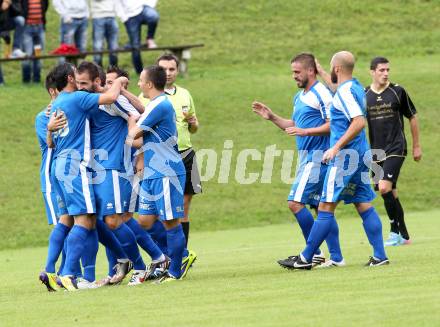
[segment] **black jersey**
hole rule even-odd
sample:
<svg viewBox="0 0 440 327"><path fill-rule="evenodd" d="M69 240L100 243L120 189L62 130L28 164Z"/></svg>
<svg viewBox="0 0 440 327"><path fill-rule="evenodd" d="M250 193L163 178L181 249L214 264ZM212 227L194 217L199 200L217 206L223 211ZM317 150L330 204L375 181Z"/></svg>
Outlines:
<svg viewBox="0 0 440 327"><path fill-rule="evenodd" d="M416 109L404 88L396 84L390 83L388 87L379 94L375 92L369 87L365 88L367 105L367 119L368 123L370 144L372 149L381 149L385 151L387 157L392 155L395 156L407 156L407 145L404 130L404 125L403 116L410 118L416 113ZM376 161L381 161L386 158L372 158Z"/></svg>

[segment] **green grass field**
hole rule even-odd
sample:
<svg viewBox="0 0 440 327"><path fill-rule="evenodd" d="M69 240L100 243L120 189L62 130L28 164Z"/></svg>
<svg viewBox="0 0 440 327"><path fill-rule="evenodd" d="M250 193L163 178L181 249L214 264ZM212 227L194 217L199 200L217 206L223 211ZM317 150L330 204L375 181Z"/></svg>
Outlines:
<svg viewBox="0 0 440 327"><path fill-rule="evenodd" d="M42 85L22 85L19 64L2 65L7 84L0 88L0 298L0 326L142 325L223 326L289 326L299 324L307 326L384 325L435 326L440 319L438 259L440 193L438 174L440 151L438 96L440 72L440 15L439 0L345 1L338 0L320 1L246 0L242 1L162 0L158 2L161 19L156 40L160 45L204 43L206 47L193 50L188 79L179 79L179 84L189 89L194 97L201 126L193 141L195 149L215 149L219 162L225 140L233 140L232 162L228 183L218 183L218 165L214 177L204 183L204 193L193 200L191 246L200 256L186 281L173 285L143 285L133 289L123 286L83 292L48 294L37 281L38 273L44 265L47 241L51 228L47 226L39 181L40 154L34 130L34 116L47 105L48 97ZM261 100L286 117L291 116L291 99L297 89L290 76L289 62L294 53L312 51L327 69L333 53L342 49L351 50L357 58L355 76L365 85L369 83L368 62L375 55L385 55L391 60L392 79L407 89L418 109L423 153L423 162L416 164L409 155L399 178L399 192L414 241L412 246L389 249L391 266L372 269L361 267L371 253L360 222L352 207L338 207L342 248L348 264L343 270L292 272L280 269L274 261L301 250L303 243L298 227L291 225L292 217L285 204L290 185L283 183L280 176L281 160L276 158L271 182L242 185L235 181L236 157L241 150L253 148L262 152L273 144L280 150L295 149L294 140L252 114L250 107L253 100ZM48 51L58 46L58 16L50 9L46 35ZM138 93L129 55L120 55L120 65L132 71L131 91ZM389 230L381 199L374 201L384 224L384 236ZM250 161L247 172L263 173L262 161ZM106 271L104 254L100 251L97 276L102 277ZM145 65L153 63L156 53L143 55ZM173 315L166 312L171 299L176 304ZM127 41L125 30L121 25L121 45ZM46 60L44 73L55 63ZM409 149L412 141L407 130Z"/></svg>
<svg viewBox="0 0 440 327"><path fill-rule="evenodd" d="M359 218L340 219L341 243L347 266L328 270L290 271L281 268L274 262L278 259L299 251L303 245L302 236L297 225L289 224L226 231L193 233L190 246L198 251L198 259L186 280L164 285L145 284L134 287L123 285L73 293L64 292L48 293L38 280L38 271L44 266L45 247L0 252L0 326L150 326L154 325L171 326L389 326L434 326L438 324L440 305L438 294L440 290L440 279L438 274L440 211L431 211L424 213L408 214L408 225L413 235L414 243L409 246L388 248L391 265L374 268L363 267L371 252ZM105 277L106 267L104 252L100 251L97 270L98 277Z"/></svg>

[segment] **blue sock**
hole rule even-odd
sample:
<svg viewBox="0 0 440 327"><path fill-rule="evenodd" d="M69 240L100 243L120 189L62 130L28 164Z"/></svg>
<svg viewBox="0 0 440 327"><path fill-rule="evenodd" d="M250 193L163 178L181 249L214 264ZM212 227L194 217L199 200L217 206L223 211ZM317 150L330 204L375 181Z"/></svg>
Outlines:
<svg viewBox="0 0 440 327"><path fill-rule="evenodd" d="M169 268L169 273L176 278L180 278L181 274L181 268L183 255L186 241L181 224L171 229L166 232L169 255L171 262Z"/></svg>
<svg viewBox="0 0 440 327"><path fill-rule="evenodd" d="M82 255L89 232L88 229L79 225L74 225L68 235L67 240L67 247L66 258L64 268L62 274L64 276L69 275L74 276L77 272L77 268L81 255Z"/></svg>
<svg viewBox="0 0 440 327"><path fill-rule="evenodd" d="M135 234L136 240L140 247L148 253L152 260L157 260L162 256L162 252L158 246L152 239L149 233L141 227L137 221L133 218L131 218L125 223L131 230Z"/></svg>
<svg viewBox="0 0 440 327"><path fill-rule="evenodd" d="M342 253L340 248L339 237L339 230L338 225L336 221L336 219L333 219L331 224L329 233L325 240L330 254L330 259L336 262L341 262L343 259Z"/></svg>
<svg viewBox="0 0 440 327"><path fill-rule="evenodd" d="M90 230L88 235L86 241L83 253L81 257L82 265L83 265L84 277L87 281L91 282L95 281L95 272L96 258L98 250L99 245L98 238L98 234L96 229Z"/></svg>
<svg viewBox="0 0 440 327"><path fill-rule="evenodd" d="M314 223L314 219L312 213L311 215L310 211L305 207L300 210L300 211L295 214L294 214L301 229L305 240L307 242L310 232ZM321 252L319 248L318 248L315 253L316 254L320 254Z"/></svg>
<svg viewBox="0 0 440 327"><path fill-rule="evenodd" d="M104 245L106 249L108 248L117 259L128 259L128 258L121 245L119 241L115 235L101 219L97 219L96 224L97 229L98 233L99 242Z"/></svg>
<svg viewBox="0 0 440 327"><path fill-rule="evenodd" d="M55 273L55 265L64 246L64 241L67 236L70 229L69 227L59 222L53 229L50 235L49 240L48 253L45 271L49 273Z"/></svg>
<svg viewBox="0 0 440 327"><path fill-rule="evenodd" d="M63 243L62 256L61 263L59 269L57 273L57 275L61 275L63 271L65 263L66 256L67 250L67 237L66 237Z"/></svg>
<svg viewBox="0 0 440 327"><path fill-rule="evenodd" d="M108 276L113 277L116 272L114 268L117 263L117 259L113 253L109 248L106 248L106 253L108 261Z"/></svg>
<svg viewBox="0 0 440 327"><path fill-rule="evenodd" d="M318 211L318 215L316 220L314 222L313 226L311 230L308 238L306 247L302 253L301 253L304 258L307 262L311 263L314 254L328 235L330 231L332 225L332 221L335 220L333 213L330 212Z"/></svg>
<svg viewBox="0 0 440 327"><path fill-rule="evenodd" d="M387 258L385 251L384 246L382 231L382 224L380 219L377 213L374 208L375 207L370 207L369 209L359 214L363 221L363 226L368 238L369 242L373 248L373 256L378 259L382 260Z"/></svg>
<svg viewBox="0 0 440 327"><path fill-rule="evenodd" d="M127 225L123 223L117 228L112 231L121 243L122 247L130 260L133 262L133 268L136 270L145 270L146 268L145 264L142 258L137 245L135 236L131 230Z"/></svg>
<svg viewBox="0 0 440 327"><path fill-rule="evenodd" d="M147 230L151 237L154 241L159 247L162 252L166 255L168 255L167 233L161 221L157 220L156 220L151 229Z"/></svg>

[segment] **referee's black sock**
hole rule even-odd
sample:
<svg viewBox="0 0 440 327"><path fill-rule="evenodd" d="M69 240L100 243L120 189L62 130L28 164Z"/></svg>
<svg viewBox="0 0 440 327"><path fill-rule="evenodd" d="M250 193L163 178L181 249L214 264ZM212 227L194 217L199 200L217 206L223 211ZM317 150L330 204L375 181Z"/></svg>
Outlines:
<svg viewBox="0 0 440 327"><path fill-rule="evenodd" d="M183 230L183 234L184 232L186 242L185 246L187 247L189 236L190 222L181 222L181 223Z"/></svg>
<svg viewBox="0 0 440 327"><path fill-rule="evenodd" d="M408 232L406 226L404 219L404 212L401 204L398 197L397 199L396 197L397 209L397 213L399 230L401 235L404 239L409 240L410 237Z"/></svg>
<svg viewBox="0 0 440 327"><path fill-rule="evenodd" d="M395 198L392 191L382 194L382 197L384 201L385 208L389 218L391 227L391 232L398 234L399 234L398 207L398 203Z"/></svg>

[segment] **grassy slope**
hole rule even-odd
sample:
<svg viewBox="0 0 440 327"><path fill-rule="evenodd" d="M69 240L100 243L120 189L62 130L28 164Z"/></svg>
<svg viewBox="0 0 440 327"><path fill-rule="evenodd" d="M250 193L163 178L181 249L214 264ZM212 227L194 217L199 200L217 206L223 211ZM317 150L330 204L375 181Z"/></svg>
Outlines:
<svg viewBox="0 0 440 327"><path fill-rule="evenodd" d="M287 271L280 268L274 261L297 251L304 245L298 226L282 225L214 232L199 232L192 235L191 246L198 250L199 258L185 281L161 286L146 284L132 288L124 286L72 293L49 293L37 282L37 274L43 263L45 248L0 251L0 273L1 277L0 298L0 321L2 326L97 326L148 325L159 322L165 327L180 324L187 326L291 326L292 322L302 326L372 326L408 325L413 326L434 326L439 317L440 304L437 300L440 289L437 263L440 259L437 248L440 211L431 211L424 214L410 214L407 219L415 240L414 245L388 249L391 266L372 268L361 267L371 253L359 219L347 219L340 222L341 244L348 266L341 269L304 271ZM104 276L106 269L102 250L97 271L98 278ZM173 313L169 315L170 299L174 305Z"/></svg>
<svg viewBox="0 0 440 327"><path fill-rule="evenodd" d="M276 144L278 149L293 149L293 141L250 113L250 103L255 99L262 100L284 115L290 115L291 97L296 88L290 80L288 63L291 56L298 51L313 51L325 65L334 51L344 48L352 50L359 58L356 74L364 84L368 82L367 59L376 54L388 55L392 61L394 73L393 78L408 89L420 112L424 153L423 164L417 165L408 159L404 167L400 184L401 196L408 211L425 210L439 205L440 192L436 184L435 171L439 163L437 146L440 137L437 132L436 91L440 75L439 32L439 7L432 1L354 2L348 6L339 1L328 1L320 4L295 1L243 1L239 3L224 1L175 1L160 1L161 23L158 33L158 43L165 44L204 42L205 48L194 50L190 70L190 78L179 82L191 90L195 99L202 128L194 138L196 149L211 148L220 151L226 138L234 141L233 158L243 148L255 148L263 152L267 145ZM41 87L20 85L19 65L4 66L9 85L0 89L0 107L4 116L0 123L0 248L39 245L45 244L49 228L45 225L44 210L38 183L39 152L33 129L33 117L47 103L47 96ZM205 193L194 200L193 229L221 229L284 222L290 218L284 203L289 186L280 181L280 160L277 159L271 184L238 185L234 180L235 168L231 169L229 183L219 185L216 178L204 184ZM48 48L53 49L57 42L57 18L52 11L48 31ZM256 161L248 165L250 172L261 172L263 163ZM121 56L121 65L130 67L129 55ZM350 209L343 209L341 215L348 216L354 212ZM155 55L144 55L145 62L151 62ZM122 44L126 39L125 31L121 29ZM133 82L132 91L137 91Z"/></svg>

